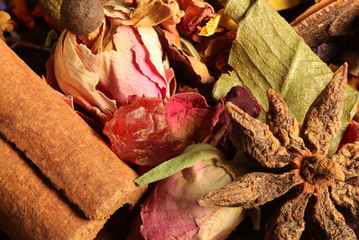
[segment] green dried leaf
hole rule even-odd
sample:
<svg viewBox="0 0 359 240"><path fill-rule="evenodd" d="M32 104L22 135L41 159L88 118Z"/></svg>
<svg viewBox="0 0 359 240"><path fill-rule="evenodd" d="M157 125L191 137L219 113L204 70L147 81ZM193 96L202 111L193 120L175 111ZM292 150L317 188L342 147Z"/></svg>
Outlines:
<svg viewBox="0 0 359 240"><path fill-rule="evenodd" d="M242 19L251 5L253 1L254 0L231 0L227 1L225 9L224 14L230 17L237 23Z"/></svg>
<svg viewBox="0 0 359 240"><path fill-rule="evenodd" d="M64 29L64 26L62 22L61 23L60 9L62 2L62 0L38 0L38 2L52 22L56 27L60 29Z"/></svg>
<svg viewBox="0 0 359 240"><path fill-rule="evenodd" d="M214 99L217 101L219 101L221 97L225 97L228 92L229 92L231 88L240 85L238 86L243 86L243 83L235 71L231 71L228 73L223 73L216 82L213 88L212 94Z"/></svg>
<svg viewBox="0 0 359 240"><path fill-rule="evenodd" d="M190 41L183 37L180 37L180 41L182 45L182 49L186 51L188 54L192 56L198 60L201 60L201 56L200 55L196 49L192 44Z"/></svg>
<svg viewBox="0 0 359 240"><path fill-rule="evenodd" d="M234 77L231 83L237 81L242 82L244 87L250 90L255 99L259 102L263 110L260 119L264 121L265 113L268 109L268 104L266 91L270 88L281 94L293 114L299 122L302 122L309 107L317 96L325 87L332 78L333 73L329 67L316 56L303 40L283 18L264 0L259 0L252 4L246 12L244 17L240 14L238 15L235 10L238 8L242 8L243 4L239 3L235 0L230 0L226 6L228 15L235 20L241 18L238 22L238 31L237 36L233 44L229 58L229 63L234 69L238 76ZM343 111L342 126L332 143L329 155L333 154L345 129L348 125L356 109L358 100L358 93L349 87L346 92L345 105ZM225 95L225 91L217 86L214 93L215 96ZM226 85L228 80L223 77L217 85ZM236 6L238 3L241 7Z"/></svg>
<svg viewBox="0 0 359 240"><path fill-rule="evenodd" d="M187 147L181 155L165 162L159 165L135 180L135 183L141 186L164 179L185 168L191 167L201 160L207 159L211 159L215 158L224 161L225 157L221 151L211 145L207 144L195 144Z"/></svg>
<svg viewBox="0 0 359 240"><path fill-rule="evenodd" d="M57 40L59 38L59 34L55 31L57 30L51 29L48 34L45 40L45 42L44 46L47 47L51 47L52 42L53 40Z"/></svg>

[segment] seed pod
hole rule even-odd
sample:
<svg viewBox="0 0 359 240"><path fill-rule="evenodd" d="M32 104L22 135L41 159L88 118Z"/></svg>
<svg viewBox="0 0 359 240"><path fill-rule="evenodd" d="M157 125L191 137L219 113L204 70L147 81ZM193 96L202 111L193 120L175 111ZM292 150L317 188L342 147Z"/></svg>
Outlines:
<svg viewBox="0 0 359 240"><path fill-rule="evenodd" d="M61 20L67 29L72 33L76 35L86 35L94 31L101 25L104 15L104 11L101 2L98 0L63 0L60 10Z"/></svg>

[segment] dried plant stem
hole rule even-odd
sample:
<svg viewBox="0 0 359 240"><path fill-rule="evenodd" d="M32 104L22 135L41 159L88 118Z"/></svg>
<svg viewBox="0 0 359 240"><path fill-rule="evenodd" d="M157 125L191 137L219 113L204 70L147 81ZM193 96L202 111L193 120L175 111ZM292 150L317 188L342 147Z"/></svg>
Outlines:
<svg viewBox="0 0 359 240"><path fill-rule="evenodd" d="M37 239L41 240L56 239L76 239L80 240L87 239L94 239L104 224L106 220L90 220L86 219L73 210L60 196L56 190L45 183L39 175L10 144L0 137L0 149L1 153L0 170L0 180L1 184L0 191L0 227L13 239Z"/></svg>

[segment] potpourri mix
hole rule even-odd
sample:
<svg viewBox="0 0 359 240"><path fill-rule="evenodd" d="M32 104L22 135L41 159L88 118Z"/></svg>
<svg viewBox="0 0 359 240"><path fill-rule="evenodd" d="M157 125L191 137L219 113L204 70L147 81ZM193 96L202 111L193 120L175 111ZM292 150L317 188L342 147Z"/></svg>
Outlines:
<svg viewBox="0 0 359 240"><path fill-rule="evenodd" d="M315 1L263 0L106 0L61 0L39 1L47 21L59 34L52 56L48 60L46 81L85 119L100 133L119 158L126 162L142 176L135 181L139 185L151 184L147 196L141 204L138 215L128 235L129 239L357 239L359 235L359 116L357 112L359 81L359 0L319 0ZM4 31L12 31L16 25L5 12L0 12L0 38Z"/></svg>

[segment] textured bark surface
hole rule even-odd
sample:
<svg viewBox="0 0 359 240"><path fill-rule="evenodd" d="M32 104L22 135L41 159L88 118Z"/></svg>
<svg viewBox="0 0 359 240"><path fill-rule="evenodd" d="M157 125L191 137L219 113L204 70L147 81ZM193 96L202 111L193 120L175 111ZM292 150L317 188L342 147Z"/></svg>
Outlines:
<svg viewBox="0 0 359 240"><path fill-rule="evenodd" d="M304 41L312 48L328 41L332 38L338 36L344 36L358 28L359 12L359 2L356 0L326 0L314 5L295 20L291 24L296 32L303 37Z"/></svg>
<svg viewBox="0 0 359 240"><path fill-rule="evenodd" d="M137 174L133 170L120 160L116 156L105 143L61 98L20 59L0 40L0 51L2 55L0 59L0 80L2 85L0 89L0 132L7 140L11 142L30 159L51 182L57 189L62 191L69 200L80 208L88 218L107 218L118 209L126 203L133 205L137 203L145 190L136 186L133 180L137 178Z"/></svg>
<svg viewBox="0 0 359 240"><path fill-rule="evenodd" d="M68 204L50 184L46 183L41 175L31 166L27 160L8 143L4 139L0 137L0 150L1 154L0 169L0 227L13 239L35 239L42 240L55 239L64 240L75 239L79 240L86 239L94 239L104 224L106 220L89 220L85 218L81 212Z"/></svg>

